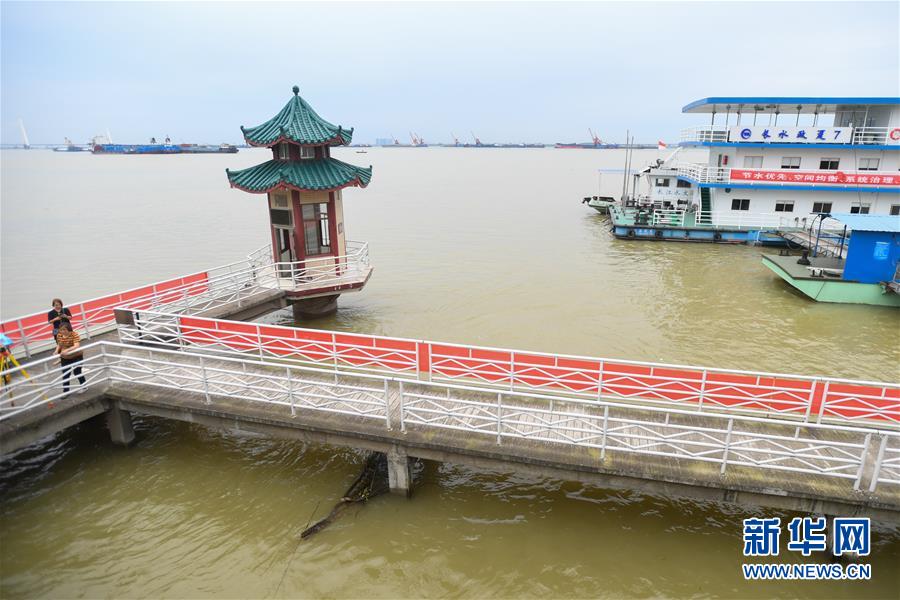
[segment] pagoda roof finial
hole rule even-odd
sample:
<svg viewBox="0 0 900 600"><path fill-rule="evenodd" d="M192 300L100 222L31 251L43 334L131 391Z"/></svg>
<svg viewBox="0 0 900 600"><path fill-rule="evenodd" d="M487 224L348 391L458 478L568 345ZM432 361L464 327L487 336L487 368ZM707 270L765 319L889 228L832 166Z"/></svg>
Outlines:
<svg viewBox="0 0 900 600"><path fill-rule="evenodd" d="M353 128L348 130L332 124L319 116L305 100L299 96L299 86L295 85L292 89L294 96L276 116L262 124L254 127L240 127L245 139L250 145L270 147L282 141L290 141L300 145L323 146L350 145L352 138Z"/></svg>

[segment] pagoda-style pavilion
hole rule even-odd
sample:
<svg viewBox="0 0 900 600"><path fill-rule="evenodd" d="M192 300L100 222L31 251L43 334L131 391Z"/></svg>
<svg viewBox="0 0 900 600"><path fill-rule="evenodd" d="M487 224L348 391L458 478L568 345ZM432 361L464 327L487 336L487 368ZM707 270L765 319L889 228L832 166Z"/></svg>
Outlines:
<svg viewBox="0 0 900 600"><path fill-rule="evenodd" d="M299 94L299 87L293 86L294 96L276 116L256 127L240 126L245 140L251 146L271 148L273 155L272 159L256 166L238 171L226 170L230 185L247 192L267 195L275 269L285 293L294 306L296 318L329 314L335 310L339 293L362 289L371 273L366 246L346 241L343 219L342 190L349 186L367 187L373 169L354 166L331 157L330 147L350 144L354 130L334 125L319 116Z"/></svg>

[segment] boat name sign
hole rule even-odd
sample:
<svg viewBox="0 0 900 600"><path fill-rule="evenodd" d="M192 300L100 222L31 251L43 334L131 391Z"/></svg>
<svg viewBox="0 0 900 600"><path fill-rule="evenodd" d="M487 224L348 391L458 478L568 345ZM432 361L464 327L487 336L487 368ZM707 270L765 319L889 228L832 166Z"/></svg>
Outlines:
<svg viewBox="0 0 900 600"><path fill-rule="evenodd" d="M852 127L829 127L825 128L813 127L782 127L762 126L732 127L729 132L729 141L736 142L792 143L823 144L850 144L852 139Z"/></svg>

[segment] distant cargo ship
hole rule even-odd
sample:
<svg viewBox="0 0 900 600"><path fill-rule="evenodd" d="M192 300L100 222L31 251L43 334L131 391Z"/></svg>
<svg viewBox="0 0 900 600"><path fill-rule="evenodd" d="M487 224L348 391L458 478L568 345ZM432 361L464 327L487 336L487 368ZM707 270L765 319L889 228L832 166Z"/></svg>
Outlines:
<svg viewBox="0 0 900 600"><path fill-rule="evenodd" d="M161 144L152 143L148 144L95 144L92 149L92 153L97 154L214 154L225 153L230 154L238 152L238 147L229 144L213 145L189 144Z"/></svg>
<svg viewBox="0 0 900 600"><path fill-rule="evenodd" d="M658 148L658 144L638 144L594 143L556 143L554 147L558 149L654 149Z"/></svg>

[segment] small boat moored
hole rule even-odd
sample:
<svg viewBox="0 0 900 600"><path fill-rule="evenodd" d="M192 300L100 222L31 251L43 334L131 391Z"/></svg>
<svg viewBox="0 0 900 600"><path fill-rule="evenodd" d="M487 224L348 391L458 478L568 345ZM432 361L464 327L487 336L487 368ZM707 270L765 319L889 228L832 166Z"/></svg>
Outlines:
<svg viewBox="0 0 900 600"><path fill-rule="evenodd" d="M581 204L585 204L602 214L608 214L610 207L614 206L616 202L614 198L607 196L593 196L589 197L584 197Z"/></svg>
<svg viewBox="0 0 900 600"><path fill-rule="evenodd" d="M838 251L820 252L823 237L834 239L836 229L820 228L819 233L810 243L810 250L805 251L801 257L782 255L762 255L763 264L809 298L821 302L859 304L900 307L900 270L897 265L900 260L900 217L889 215L856 214L842 213L829 216L842 227L849 230L849 240L845 234L841 237Z"/></svg>

